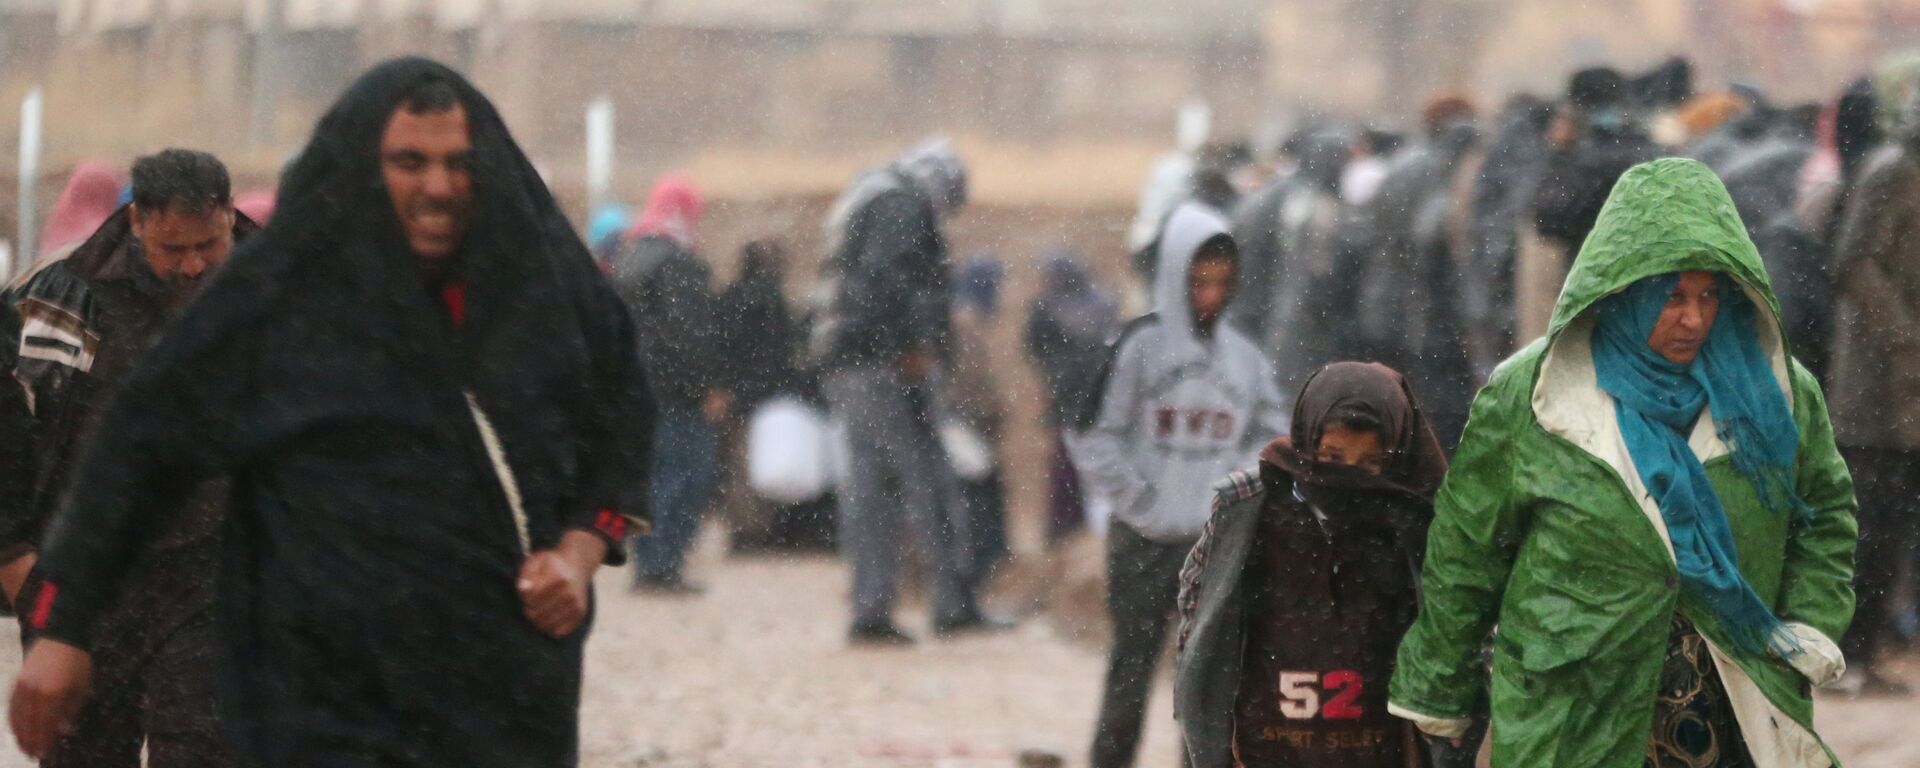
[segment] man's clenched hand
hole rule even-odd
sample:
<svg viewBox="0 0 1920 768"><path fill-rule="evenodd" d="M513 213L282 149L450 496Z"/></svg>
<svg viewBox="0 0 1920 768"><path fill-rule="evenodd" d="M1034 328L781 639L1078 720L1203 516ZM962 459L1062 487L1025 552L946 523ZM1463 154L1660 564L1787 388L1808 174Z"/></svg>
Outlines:
<svg viewBox="0 0 1920 768"><path fill-rule="evenodd" d="M72 723L87 695L91 673L91 656L82 649L56 640L41 638L33 643L23 661L10 699L10 724L20 749L30 758L40 759L50 752Z"/></svg>
<svg viewBox="0 0 1920 768"><path fill-rule="evenodd" d="M606 552L606 543L595 534L583 531L569 531L556 548L532 553L522 565L517 585L526 617L544 633L557 638L566 637L578 629L585 620L589 609L591 580Z"/></svg>

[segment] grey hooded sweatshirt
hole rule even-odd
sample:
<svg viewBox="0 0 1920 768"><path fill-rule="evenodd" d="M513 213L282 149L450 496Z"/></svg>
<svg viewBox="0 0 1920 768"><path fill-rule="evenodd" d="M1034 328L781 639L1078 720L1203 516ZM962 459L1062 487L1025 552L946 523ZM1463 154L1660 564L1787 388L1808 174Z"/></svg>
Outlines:
<svg viewBox="0 0 1920 768"><path fill-rule="evenodd" d="M1271 362L1253 343L1228 323L1217 322L1207 335L1197 329L1190 300L1189 277L1194 256L1210 241L1231 238L1226 220L1197 204L1183 204L1169 217L1158 246L1152 314L1134 322L1118 343L1093 424L1069 437L1073 458L1092 490L1112 501L1114 518L1153 540L1170 543L1196 539L1208 518L1213 482L1233 470L1252 465L1260 448L1277 436L1288 433L1289 411L1277 387Z"/></svg>

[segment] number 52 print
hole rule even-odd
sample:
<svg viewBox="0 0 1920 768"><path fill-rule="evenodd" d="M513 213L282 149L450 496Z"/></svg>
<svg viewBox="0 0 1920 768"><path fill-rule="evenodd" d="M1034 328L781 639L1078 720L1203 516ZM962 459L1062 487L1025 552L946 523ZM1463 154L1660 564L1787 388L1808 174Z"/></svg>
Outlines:
<svg viewBox="0 0 1920 768"><path fill-rule="evenodd" d="M1303 720L1321 717L1331 720L1348 720L1361 718L1364 712L1357 702L1363 690L1364 681L1358 672L1351 670L1334 670L1323 673L1300 671L1286 671L1279 674L1278 691L1282 699L1279 706L1281 713L1288 719ZM1322 704L1323 693L1331 697Z"/></svg>

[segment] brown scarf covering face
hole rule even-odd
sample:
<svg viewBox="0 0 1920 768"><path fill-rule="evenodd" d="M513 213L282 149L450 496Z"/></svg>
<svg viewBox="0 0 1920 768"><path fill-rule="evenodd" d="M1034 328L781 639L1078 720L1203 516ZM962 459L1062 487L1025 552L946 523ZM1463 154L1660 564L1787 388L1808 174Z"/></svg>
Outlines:
<svg viewBox="0 0 1920 768"><path fill-rule="evenodd" d="M1341 362L1328 365L1309 378L1296 400L1291 435L1275 439L1260 454L1264 475L1276 469L1288 475L1309 499L1325 495L1324 491L1396 491L1430 502L1441 484L1449 462L1402 375L1379 363ZM1356 410L1371 415L1379 422L1387 455L1384 470L1377 475L1356 467L1318 462L1317 447L1330 415L1343 410Z"/></svg>
<svg viewBox="0 0 1920 768"><path fill-rule="evenodd" d="M1402 768L1419 759L1408 725L1387 713L1386 687L1398 642L1417 614L1416 574L1420 566L1435 493L1448 463L1401 375L1372 363L1336 363L1313 374L1296 400L1292 435L1275 440L1262 452L1262 479L1266 489L1255 547L1247 565L1245 603L1246 634L1235 711L1234 751L1241 765L1292 765L1301 768ZM1378 422L1387 457L1380 475L1355 467L1318 462L1315 450L1328 423L1338 414L1359 412ZM1301 717L1293 693L1274 684L1304 671L1325 687L1320 709ZM1351 688L1339 688L1328 680L1351 680Z"/></svg>

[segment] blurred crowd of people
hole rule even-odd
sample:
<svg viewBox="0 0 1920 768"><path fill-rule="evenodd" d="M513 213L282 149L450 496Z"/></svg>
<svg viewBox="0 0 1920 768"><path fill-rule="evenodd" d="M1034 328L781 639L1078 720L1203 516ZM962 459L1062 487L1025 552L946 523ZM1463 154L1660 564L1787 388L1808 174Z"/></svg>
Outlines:
<svg viewBox="0 0 1920 768"><path fill-rule="evenodd" d="M1901 365L1920 307L1896 273L1914 193L1908 144L1916 67L1898 63L1820 103L1776 103L1755 85L1701 89L1687 60L1675 59L1641 74L1599 67L1574 73L1562 95L1517 95L1490 111L1460 95L1439 95L1421 108L1407 133L1322 114L1300 114L1270 148L1204 141L1204 117L1182 114L1181 147L1150 174L1127 246L1136 283L1104 287L1072 252L1045 254L1042 289L1026 312L1024 350L1043 384L1049 460L1046 529L1051 542L1089 526L1107 539L1109 600L1115 640L1092 764L1130 765L1157 656L1169 631L1179 572L1202 529L1214 481L1251 462L1269 440L1289 433L1294 395L1335 361L1374 361L1399 374L1443 451L1459 445L1473 400L1501 363L1547 332L1571 268L1623 172L1659 157L1692 157L1721 180L1770 277L1791 352L1832 394L1837 438L1860 491L1859 617L1842 643L1853 666L1838 686L1852 692L1905 693L1905 686L1877 672L1887 643L1911 644L1917 630L1908 587L1915 559L1920 451L1896 394L1918 379ZM999 320L1004 266L987 254L950 258L944 225L966 199L965 164L937 140L861 176L837 201L826 227L826 271L804 303L774 298L780 279L763 283L757 311L711 297L706 272L689 264L679 288L637 299L644 334L692 334L725 327L737 376L782 370L780 381L746 385L690 376L679 425L661 434L654 482L661 521L694 519L712 491L715 429L735 435L719 464L743 478L753 406L784 393L818 410L819 428L789 438L838 456L817 488L839 514L807 516L819 536L834 535L853 572L853 641L910 643L891 615L901 557L922 554L937 634L1004 627L977 599L1007 549L1001 443L1007 411L986 328ZM647 238L638 225L620 237L593 235L618 281L629 281ZM748 548L763 540L730 502L724 516ZM708 323L645 313L723 305ZM746 281L778 247L763 241L748 247ZM679 584L677 553L665 576L648 576L643 546L641 583ZM650 369L684 370L663 342ZM685 533L655 533L658 543L683 553ZM752 483L737 484L733 499L754 499Z"/></svg>
<svg viewBox="0 0 1920 768"><path fill-rule="evenodd" d="M1491 111L1458 94L1432 98L1403 133L1325 114L1299 114L1270 146L1208 142L1196 115L1183 115L1180 148L1152 171L1125 247L1134 283L1102 286L1089 262L1063 248L1040 257L1041 288L1024 311L1021 350L1043 386L1049 545L1087 528L1105 537L1113 641L1091 763L1106 768L1133 764L1158 659L1173 635L1183 652L1182 701L1212 702L1226 681L1194 677L1225 644L1276 644L1357 666L1287 683L1297 671L1250 659L1250 670L1281 675L1283 691L1243 691L1286 717L1227 706L1218 723L1182 715L1195 764L1253 765L1297 751L1301 684L1327 690L1327 718L1363 721L1325 745L1414 759L1387 744L1386 681L1375 676L1410 625L1424 528L1365 527L1323 510L1431 508L1480 396L1508 362L1600 303L1664 301L1635 276L1575 260L1601 221L1624 232L1639 224L1609 202L1628 169L1647 168L1637 201L1677 227L1739 223L1764 266L1785 346L1829 398L1835 439L1858 495L1857 616L1840 642L1851 666L1838 685L1854 693L1907 694L1879 663L1919 633L1912 598L1920 560L1920 290L1910 258L1920 240L1920 62L1897 63L1819 103L1778 103L1752 84L1702 89L1685 59L1634 75L1603 67L1573 73L1564 94L1514 96ZM952 255L947 227L968 201L968 168L952 145L936 138L854 178L826 216L821 274L793 280L794 257L774 232L743 247L734 279L721 285L700 237L706 205L693 179L662 177L637 212L615 203L591 213L584 242L631 320L633 363L646 379L644 530L607 508L579 529L627 550L636 592L697 595L687 558L712 510L736 552L837 551L851 570L848 641L869 646L915 643L894 615L903 577L923 580L936 636L999 631L1014 624L981 601L1008 556L1007 371L998 369L1008 267L991 254ZM82 256L122 259L161 232L100 233L144 206L206 216L224 245L182 280L193 284L274 214L274 199L235 198L212 157L192 153L137 166L131 190L110 167L79 168L45 228L43 263L9 290L26 315L13 321L24 435L49 361L92 365L91 332L64 319L93 309L53 310L44 265ZM1200 576L1210 568L1261 568L1307 554L1291 577L1317 580L1312 605L1289 600L1287 584L1261 582L1248 609L1291 615L1358 598L1368 614L1339 630L1369 637L1346 656L1256 623L1222 636L1210 617L1237 587L1213 587ZM30 561L51 509L43 498L10 518L6 591L34 632L57 594ZM1648 228L1614 236L1668 254L1673 296L1746 268L1743 243L1665 239ZM484 102L458 79L418 62L449 90L402 114L480 113ZM1294 518L1221 532L1222 512L1267 493ZM1434 760L1461 750L1462 718L1394 711L1433 737ZM396 199L413 253L424 257L441 209ZM465 325L467 284L427 272L456 331ZM1364 549L1389 552L1349 588L1337 562ZM488 455L504 464L493 426L467 391ZM1328 555L1316 546L1352 535L1362 549ZM588 344L615 346L616 332L589 328ZM1630 434L1636 463L1656 438ZM1675 648L1701 634L1676 624ZM538 184L517 164L511 184ZM11 460L45 472L44 456ZM517 516L521 489L503 481ZM131 324L158 328L164 313Z"/></svg>

